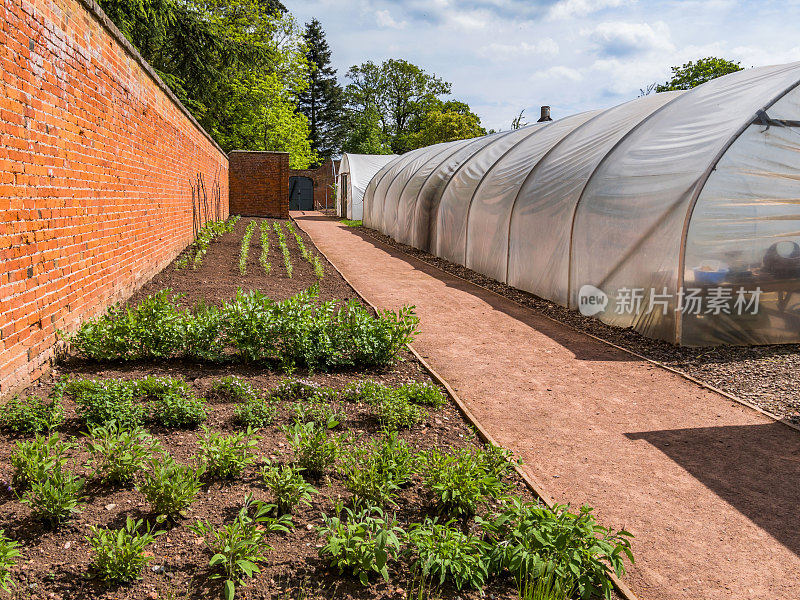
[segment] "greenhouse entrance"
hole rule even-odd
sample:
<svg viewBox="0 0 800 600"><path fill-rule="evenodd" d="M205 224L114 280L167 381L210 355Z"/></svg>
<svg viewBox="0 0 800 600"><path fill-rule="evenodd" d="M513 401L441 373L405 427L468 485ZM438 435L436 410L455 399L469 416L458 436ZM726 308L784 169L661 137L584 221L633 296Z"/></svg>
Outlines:
<svg viewBox="0 0 800 600"><path fill-rule="evenodd" d="M290 210L313 210L314 198L314 185L311 178L300 176L292 176L289 181L289 204Z"/></svg>

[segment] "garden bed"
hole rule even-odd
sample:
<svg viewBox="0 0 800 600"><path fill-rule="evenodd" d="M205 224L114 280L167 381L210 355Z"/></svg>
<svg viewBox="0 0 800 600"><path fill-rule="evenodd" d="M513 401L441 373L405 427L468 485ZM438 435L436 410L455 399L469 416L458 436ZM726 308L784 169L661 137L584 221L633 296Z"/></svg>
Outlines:
<svg viewBox="0 0 800 600"><path fill-rule="evenodd" d="M484 276L469 269L415 248L398 242L388 236L370 228L362 226L353 229L364 235L449 273L481 286L558 321L678 370L699 380L747 401L779 417L800 425L800 398L796 393L800 368L800 345L793 344L756 346L722 346L710 348L697 348L676 346L667 342L648 338L630 328L620 328L604 324L600 321Z"/></svg>
<svg viewBox="0 0 800 600"><path fill-rule="evenodd" d="M19 445L33 436L3 432L0 436L0 455L6 487L0 494L0 528L20 545L21 558L11 570L17 598L83 599L220 598L223 581L211 578L220 570L209 566L208 539L189 528L200 519L216 527L233 523L248 494L255 501L274 502L276 498L259 473L268 462L287 466L299 459L283 429L310 418L304 411L315 406L334 415L340 423L325 432L329 439L336 439L340 450L338 461L318 474L304 473L316 491L307 503L293 507L293 526L288 533L272 533L260 573L237 589L236 598L478 598L482 593L473 589L457 590L451 582L437 587L412 570L410 556L390 562L388 582L374 572L365 586L350 574L340 574L320 552L325 540L316 529L324 524L323 513L333 518L336 504L351 505L354 496L341 467L367 442L383 440L388 414L381 389L431 389L436 386L420 363L405 348L386 366L351 366L328 372L310 372L300 361L291 374L261 364L243 364L236 354L225 354L212 361L187 358L172 350L161 360L126 355L128 360L98 361L73 353L59 363L52 373L26 392L43 398L58 392L62 377L103 382L160 382L152 376L186 382L178 395L205 403L207 417L201 424L210 431L230 436L245 430L239 416L243 402L218 387L225 377L235 377L273 408L273 420L259 429L252 452L257 459L229 481L205 473L195 502L163 522L143 493L132 486L105 483L90 462L86 422L89 418L79 383L63 392L63 423L56 428L60 437L75 444L65 452L69 470L86 479L80 509L57 528L44 523L17 497L23 486L12 487L11 457ZM312 286L318 286L319 301L349 299L363 305L355 293L314 247L307 235L296 229L309 256L304 260L297 240L288 232L286 238L293 274L289 278L271 220L256 220L243 275L240 265L242 238L251 219L241 219L232 230L211 243L197 268L175 268L180 257L128 301L130 308L166 288L181 295L177 305L187 309L201 301L224 312L239 288L259 291L276 300L288 299ZM398 437L419 459L408 480L393 492L397 496L383 507L405 528L428 517L448 520L425 480L423 462L434 460L428 451L465 452L484 461L483 445L452 402L438 406L413 404L409 410L419 417L397 427ZM129 516L164 531L147 548L148 561L140 580L122 585L104 583L93 566L95 555L87 538L93 526L116 529L124 527ZM202 428L166 426L174 398L138 395L131 406L148 406L148 414L140 417L150 436L178 463L198 467ZM483 592L494 598L519 598L515 580L506 573L491 577ZM503 461L497 477L507 492L528 501L534 500L520 478ZM479 525L472 517L462 515L453 526L455 530L478 533ZM367 380L384 385L373 395L354 396L353 390ZM261 260L260 223L266 221L270 237L270 250ZM479 505L478 513L485 516L500 505L490 493ZM308 399L315 387L325 402ZM314 256L323 268L324 277L314 265ZM133 480L141 484L143 468ZM424 383L424 388L402 388Z"/></svg>

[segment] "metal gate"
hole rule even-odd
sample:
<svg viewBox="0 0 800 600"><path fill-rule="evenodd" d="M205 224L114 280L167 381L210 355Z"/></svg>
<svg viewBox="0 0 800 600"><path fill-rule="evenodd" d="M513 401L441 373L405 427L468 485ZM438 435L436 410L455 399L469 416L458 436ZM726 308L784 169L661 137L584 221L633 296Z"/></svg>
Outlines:
<svg viewBox="0 0 800 600"><path fill-rule="evenodd" d="M311 178L300 176L292 176L289 181L290 185L289 200L289 206L290 210L313 210L314 206L314 191L313 182Z"/></svg>

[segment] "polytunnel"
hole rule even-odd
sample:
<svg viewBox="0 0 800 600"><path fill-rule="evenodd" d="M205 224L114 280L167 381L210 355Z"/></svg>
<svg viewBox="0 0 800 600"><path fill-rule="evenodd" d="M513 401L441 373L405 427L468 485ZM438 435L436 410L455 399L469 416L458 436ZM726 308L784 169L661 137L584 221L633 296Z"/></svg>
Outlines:
<svg viewBox="0 0 800 600"><path fill-rule="evenodd" d="M514 130L417 149L393 159L372 177L364 195L364 224L398 240L612 325L632 328L649 337L687 345L800 343L800 63L746 69L708 82L691 90L647 95L612 108L586 112Z"/></svg>
<svg viewBox="0 0 800 600"><path fill-rule="evenodd" d="M336 211L338 215L348 219L358 220L362 219L363 209L363 199L365 190L372 177L385 165L394 159L397 155L371 155L344 153L341 159L337 176L336 199Z"/></svg>

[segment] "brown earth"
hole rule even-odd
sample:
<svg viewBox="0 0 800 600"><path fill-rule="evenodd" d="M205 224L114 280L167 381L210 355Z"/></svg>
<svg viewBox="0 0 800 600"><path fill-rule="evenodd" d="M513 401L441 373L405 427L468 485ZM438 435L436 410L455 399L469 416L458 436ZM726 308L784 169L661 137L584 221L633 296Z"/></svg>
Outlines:
<svg viewBox="0 0 800 600"><path fill-rule="evenodd" d="M381 243L377 239L318 214L294 215L316 244L364 297L380 308L413 302L421 319L420 334L413 346L453 387L482 425L502 444L524 460L524 470L558 501L593 505L601 523L624 526L636 536L633 545L637 561L625 581L642 600L715 599L786 600L800 598L800 522L793 516L800 512L800 438L797 431L663 369Z"/></svg>
<svg viewBox="0 0 800 600"><path fill-rule="evenodd" d="M22 559L12 571L17 583L14 598L43 600L220 598L220 580L210 580L209 553L185 525L204 518L217 526L231 521L249 492L258 500L270 501L270 493L261 485L256 464L231 484L208 482L184 519L171 526L149 547L154 557L140 581L128 586L109 587L90 577L91 549L85 538L91 525L123 527L126 517L154 520L142 495L133 489L115 488L93 479L82 429L69 396L65 398L66 422L60 429L63 437L73 438L78 447L70 453L72 469L88 479L81 511L66 525L53 531L33 519L29 508L8 491L0 491L0 530L21 543ZM236 595L247 599L290 598L400 599L415 585L406 562L395 565L389 584L378 581L366 587L331 570L317 554L320 541L314 528L322 524L321 513L333 514L334 502L351 497L333 469L322 480L312 481L319 490L310 507L300 507L295 517L296 528L289 535L275 535L263 571ZM241 219L235 231L214 242L197 271L166 268L130 300L136 302L149 294L167 287L185 295L186 304L200 300L217 303L232 296L238 288L262 290L275 299L286 298L316 282L312 268L301 260L294 238L287 234L294 266L294 277L287 278L274 233L270 235L271 274L266 275L257 260L261 250L258 231L253 235L246 277L239 274L238 259L242 235L248 219ZM266 391L285 379L285 374L239 365L210 365L171 360L158 363L100 364L72 357L61 362L50 376L26 392L46 396L59 376L67 374L82 378L137 378L148 375L167 375L186 378L198 396L209 396L210 415L206 425L216 431L235 432L234 404L219 401L208 393L214 381L226 375L237 375ZM400 434L413 449L479 447L480 441L452 402L439 410L432 410L422 424ZM294 376L338 389L356 380L371 379L394 385L414 381L431 382L430 377L410 352L405 351L400 361L390 368L346 373L321 373L295 372ZM291 422L290 410L283 406L274 425L259 431L258 455L279 462L292 456L280 427ZM150 431L179 463L193 464L199 431L173 431L151 426ZM398 497L397 517L404 526L430 513L432 504L417 477ZM376 435L379 425L368 406L345 403L346 427L352 429L357 439ZM322 299L357 298L356 294L324 258L325 276L320 283ZM11 481L10 453L21 438L3 433L0 437L0 480ZM486 593L495 598L513 598L517 596L512 581L498 577L487 586ZM443 588L442 598L478 599L479 593ZM508 480L515 493L531 498L519 477ZM307 235L303 234L307 248L313 248Z"/></svg>

